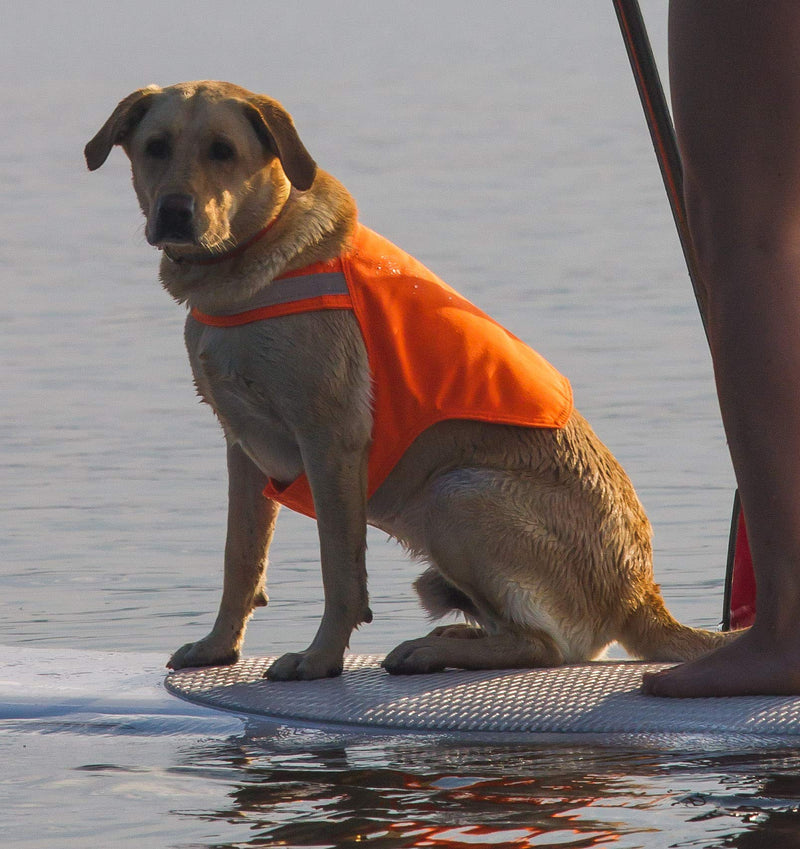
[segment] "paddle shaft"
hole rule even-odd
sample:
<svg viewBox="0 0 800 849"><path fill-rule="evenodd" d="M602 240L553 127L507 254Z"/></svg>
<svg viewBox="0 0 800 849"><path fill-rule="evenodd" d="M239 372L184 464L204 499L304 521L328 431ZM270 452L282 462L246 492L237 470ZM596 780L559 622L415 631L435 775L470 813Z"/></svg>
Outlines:
<svg viewBox="0 0 800 849"><path fill-rule="evenodd" d="M700 275L687 220L683 192L683 171L670 112L668 107L639 5L638 0L612 0L616 12L654 149L682 248L703 325L707 332L707 314L704 290L700 283Z"/></svg>

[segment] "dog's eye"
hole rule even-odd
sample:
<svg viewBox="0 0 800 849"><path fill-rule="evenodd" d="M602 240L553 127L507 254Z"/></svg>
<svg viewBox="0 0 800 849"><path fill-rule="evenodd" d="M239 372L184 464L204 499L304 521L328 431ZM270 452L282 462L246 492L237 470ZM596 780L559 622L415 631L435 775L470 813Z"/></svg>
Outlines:
<svg viewBox="0 0 800 849"><path fill-rule="evenodd" d="M214 141L211 145L209 152L209 155L212 160L221 161L231 161L235 156L235 150L231 145L223 141Z"/></svg>
<svg viewBox="0 0 800 849"><path fill-rule="evenodd" d="M162 138L154 138L147 142L145 149L145 154L149 157L156 159L166 159L170 154L170 146L167 140Z"/></svg>

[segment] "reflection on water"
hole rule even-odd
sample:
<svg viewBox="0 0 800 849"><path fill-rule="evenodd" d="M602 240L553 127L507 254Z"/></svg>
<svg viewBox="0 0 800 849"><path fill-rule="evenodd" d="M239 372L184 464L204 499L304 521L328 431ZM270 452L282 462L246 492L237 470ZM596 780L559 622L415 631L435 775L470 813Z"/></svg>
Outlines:
<svg viewBox="0 0 800 849"><path fill-rule="evenodd" d="M223 722L241 723L228 713L184 724L178 718L121 716L24 719L0 725L0 758L11 770L1 777L3 844L16 849L85 849L89 846L201 849L240 849L270 846L303 847L440 847L509 846L532 847L725 847L790 849L800 845L800 750L725 750L724 739L713 740L714 751L678 748L606 747L582 744L573 738L563 743L499 745L411 735L372 736L253 722L226 733Z"/></svg>
<svg viewBox="0 0 800 849"><path fill-rule="evenodd" d="M479 747L385 740L342 747L331 745L274 751L274 741L252 737L183 752L180 770L231 778L225 806L211 810L182 811L181 816L211 820L231 826L230 842L213 843L215 847L279 845L305 847L354 845L361 843L383 847L550 846L764 846L787 847L800 845L796 815L800 801L800 752L752 752L709 756L595 749L577 746L531 748Z"/></svg>

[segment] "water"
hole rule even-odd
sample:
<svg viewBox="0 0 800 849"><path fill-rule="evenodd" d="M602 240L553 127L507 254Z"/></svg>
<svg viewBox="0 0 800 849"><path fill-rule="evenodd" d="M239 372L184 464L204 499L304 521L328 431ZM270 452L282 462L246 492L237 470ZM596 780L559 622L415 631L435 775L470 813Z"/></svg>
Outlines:
<svg viewBox="0 0 800 849"><path fill-rule="evenodd" d="M3 13L0 161L0 276L6 307L0 318L0 458L4 533L0 542L0 643L5 647L0 718L0 834L8 847L117 847L384 846L789 846L798 844L797 752L624 751L568 745L489 747L397 737L359 739L254 725L189 708L158 689L161 666L173 648L208 631L218 604L225 511L224 450L213 416L196 402L181 339L182 313L160 289L121 152L91 176L83 166L81 150L122 96L143 84L205 77L229 79L285 102L315 158L354 191L364 222L396 241L541 351L572 379L578 406L629 471L655 526L656 570L671 609L686 623L712 627L720 620L723 571L733 487L703 336L610 3L559 0L489 5L469 2L230 4L61 4L31 1ZM250 623L248 653L275 653L307 644L322 609L314 523L285 513L271 554L270 605ZM378 533L370 533L369 567L374 623L354 635L354 651L382 652L426 627L409 587L418 569ZM652 0L643 5L662 68L665 48L665 5Z"/></svg>

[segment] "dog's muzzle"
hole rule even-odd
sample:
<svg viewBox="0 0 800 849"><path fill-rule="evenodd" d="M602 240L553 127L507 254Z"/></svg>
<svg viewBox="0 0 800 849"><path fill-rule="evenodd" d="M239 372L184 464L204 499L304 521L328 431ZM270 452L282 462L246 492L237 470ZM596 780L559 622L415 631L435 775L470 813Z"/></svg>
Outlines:
<svg viewBox="0 0 800 849"><path fill-rule="evenodd" d="M165 243L194 243L196 239L194 224L194 217L195 205L193 197L189 195L176 193L162 196L158 201L156 210L155 225L152 236L152 243L159 245Z"/></svg>

